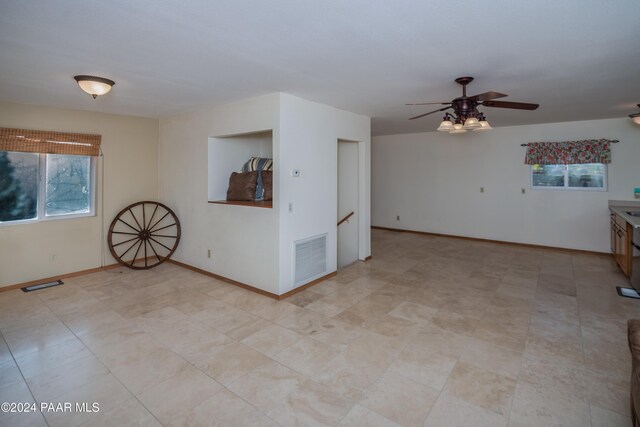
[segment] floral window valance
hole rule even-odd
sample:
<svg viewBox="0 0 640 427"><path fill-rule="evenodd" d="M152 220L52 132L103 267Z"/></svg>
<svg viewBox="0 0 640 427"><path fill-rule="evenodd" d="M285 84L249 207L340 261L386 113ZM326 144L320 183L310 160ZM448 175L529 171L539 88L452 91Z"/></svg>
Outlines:
<svg viewBox="0 0 640 427"><path fill-rule="evenodd" d="M532 142L525 145L527 148L525 163L529 165L536 164L568 164L611 163L611 152L610 147L613 140L602 139L598 140L569 141L561 142Z"/></svg>

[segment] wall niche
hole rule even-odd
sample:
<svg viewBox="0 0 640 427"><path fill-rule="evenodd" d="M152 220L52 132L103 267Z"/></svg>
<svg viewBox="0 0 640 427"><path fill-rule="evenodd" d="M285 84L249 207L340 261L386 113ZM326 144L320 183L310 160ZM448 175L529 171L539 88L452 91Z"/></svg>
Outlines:
<svg viewBox="0 0 640 427"><path fill-rule="evenodd" d="M273 130L263 130L238 134L209 137L208 142L208 199L209 203L270 208L272 207L272 201L227 201L226 196L231 172L240 172L244 164L252 157L273 158Z"/></svg>

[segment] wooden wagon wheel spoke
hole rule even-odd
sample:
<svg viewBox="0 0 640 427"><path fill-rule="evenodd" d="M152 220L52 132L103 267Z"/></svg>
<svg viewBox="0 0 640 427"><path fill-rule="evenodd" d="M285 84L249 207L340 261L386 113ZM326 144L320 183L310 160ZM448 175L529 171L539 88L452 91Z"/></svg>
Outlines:
<svg viewBox="0 0 640 427"><path fill-rule="evenodd" d="M141 240L130 264L132 267L135 262L138 254L140 250L140 248L144 242L144 240Z"/></svg>
<svg viewBox="0 0 640 427"><path fill-rule="evenodd" d="M165 215L164 215L152 226L148 227L149 232L150 231L153 231L153 228L157 225L165 218L170 214L173 212L168 211L170 212L165 213Z"/></svg>
<svg viewBox="0 0 640 427"><path fill-rule="evenodd" d="M138 226L139 227L138 230L143 230L144 228L145 227L141 226L137 218L131 209L129 209L129 211L134 220Z"/></svg>
<svg viewBox="0 0 640 427"><path fill-rule="evenodd" d="M119 256L119 258L123 258L138 242L141 239L136 239L136 241L123 253Z"/></svg>
<svg viewBox="0 0 640 427"><path fill-rule="evenodd" d="M171 248L170 248L159 242L152 237L149 238L152 240L163 247L170 251L171 251Z"/></svg>
<svg viewBox="0 0 640 427"><path fill-rule="evenodd" d="M139 230L141 229L136 229L136 228L132 226L128 223L120 218L118 218L118 222L119 221L125 224L132 229L137 232L141 231Z"/></svg>
<svg viewBox="0 0 640 427"><path fill-rule="evenodd" d="M153 230L148 230L152 233L154 233L170 227L176 225L175 223L173 224L172 224Z"/></svg>
<svg viewBox="0 0 640 427"><path fill-rule="evenodd" d="M133 269L147 269L158 265L170 258L175 251L179 243L181 235L180 223L174 212L169 208L161 203L149 201L145 201L132 204L126 207L116 215L110 226L108 234L108 246L111 254L118 263ZM119 222L128 227L127 231L115 230ZM114 235L123 235L126 240L114 242ZM150 217L146 212L148 205L154 205ZM125 219L122 217L131 215L135 222L131 222L130 218ZM144 256L144 262L138 260L138 256ZM128 258L129 253L133 253L133 259ZM163 242L156 239L170 239ZM163 221L171 223L163 226ZM167 250L167 255L160 255ZM136 224L140 228L137 228L132 224ZM160 230L166 230L160 234ZM127 249L122 251L123 247Z"/></svg>
<svg viewBox="0 0 640 427"><path fill-rule="evenodd" d="M152 222L157 210L159 206L160 205L156 204L148 223L150 225ZM145 228L147 225L148 224L145 224Z"/></svg>
<svg viewBox="0 0 640 427"><path fill-rule="evenodd" d="M128 240L123 241L116 244L113 244L113 247L116 247L122 245L122 244L130 242L134 240L138 240L139 238L140 237L135 237ZM132 232L131 234L133 234Z"/></svg>
<svg viewBox="0 0 640 427"><path fill-rule="evenodd" d="M149 242L149 245L156 257L159 261L160 262L164 261L163 260L157 253L151 242Z"/></svg>

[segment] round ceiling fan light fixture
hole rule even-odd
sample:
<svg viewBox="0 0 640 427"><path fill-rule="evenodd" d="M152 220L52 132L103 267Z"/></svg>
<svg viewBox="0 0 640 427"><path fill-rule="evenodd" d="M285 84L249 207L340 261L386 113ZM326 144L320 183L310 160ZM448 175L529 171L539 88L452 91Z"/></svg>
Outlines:
<svg viewBox="0 0 640 427"><path fill-rule="evenodd" d="M468 117L465 121L463 127L463 128L468 130L481 127L481 125L476 117Z"/></svg>
<svg viewBox="0 0 640 427"><path fill-rule="evenodd" d="M630 114L629 116L635 124L636 124L640 125L640 112L634 114ZM640 109L640 104L638 104L637 105Z"/></svg>
<svg viewBox="0 0 640 427"><path fill-rule="evenodd" d="M96 100L97 96L103 95L109 92L116 83L112 80L100 77L87 75L75 75L74 78L78 84L81 89L85 92L89 94Z"/></svg>
<svg viewBox="0 0 640 427"><path fill-rule="evenodd" d="M437 131L446 132L450 131L454 129L454 126L452 122L446 117L445 117L437 129Z"/></svg>
<svg viewBox="0 0 640 427"><path fill-rule="evenodd" d="M484 120L479 121L480 127L474 128L473 131L484 131L491 130L492 128L488 121Z"/></svg>
<svg viewBox="0 0 640 427"><path fill-rule="evenodd" d="M453 126L453 130L452 130L448 133L453 134L457 134L466 133L467 131L468 130L464 129L462 124L458 122L456 122Z"/></svg>

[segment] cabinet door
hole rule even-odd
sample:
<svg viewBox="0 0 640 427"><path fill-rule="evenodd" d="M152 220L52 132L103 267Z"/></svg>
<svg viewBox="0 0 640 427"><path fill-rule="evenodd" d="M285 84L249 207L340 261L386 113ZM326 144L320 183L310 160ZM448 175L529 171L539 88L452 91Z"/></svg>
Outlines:
<svg viewBox="0 0 640 427"><path fill-rule="evenodd" d="M615 259L617 250L616 249L616 226L613 217L611 219L610 226L611 252Z"/></svg>

